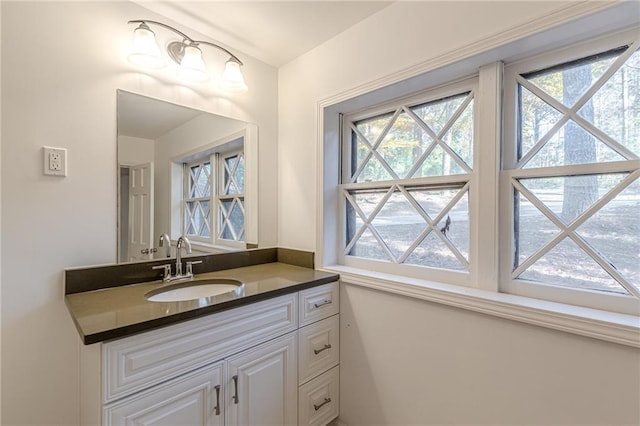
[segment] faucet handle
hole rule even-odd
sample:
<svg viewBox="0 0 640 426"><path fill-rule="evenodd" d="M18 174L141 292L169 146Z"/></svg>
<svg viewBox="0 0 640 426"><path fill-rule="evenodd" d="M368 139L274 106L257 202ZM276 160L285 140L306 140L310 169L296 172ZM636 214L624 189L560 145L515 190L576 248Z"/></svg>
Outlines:
<svg viewBox="0 0 640 426"><path fill-rule="evenodd" d="M169 264L163 264L165 265L160 265L152 267L152 269L156 270L159 269L163 269L164 271L163 280L166 281L170 278L171 274L171 265Z"/></svg>
<svg viewBox="0 0 640 426"><path fill-rule="evenodd" d="M192 265L196 264L200 264L203 263L202 260L198 260L196 261L186 262L186 275L193 275L192 266Z"/></svg>

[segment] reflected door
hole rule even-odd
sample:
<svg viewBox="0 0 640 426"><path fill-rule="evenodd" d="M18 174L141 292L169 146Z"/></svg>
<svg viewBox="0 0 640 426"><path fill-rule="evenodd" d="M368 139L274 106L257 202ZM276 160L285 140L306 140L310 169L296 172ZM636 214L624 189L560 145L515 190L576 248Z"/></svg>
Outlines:
<svg viewBox="0 0 640 426"><path fill-rule="evenodd" d="M129 213L128 252L130 261L149 260L153 258L153 217L152 213L153 199L153 163L146 163L130 167L129 184Z"/></svg>

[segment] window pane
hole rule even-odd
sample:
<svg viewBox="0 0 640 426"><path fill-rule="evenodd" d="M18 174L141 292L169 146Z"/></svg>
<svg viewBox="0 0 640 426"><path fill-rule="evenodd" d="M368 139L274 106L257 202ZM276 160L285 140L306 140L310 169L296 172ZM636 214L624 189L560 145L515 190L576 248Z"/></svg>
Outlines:
<svg viewBox="0 0 640 426"><path fill-rule="evenodd" d="M640 181L636 179L633 183L624 190L577 229L577 234L581 236L609 262L616 268L619 273L640 291Z"/></svg>
<svg viewBox="0 0 640 426"><path fill-rule="evenodd" d="M526 164L524 168L550 167L557 166L608 162L609 161L621 161L625 159L607 145L596 138L570 119L564 126L560 128L542 148Z"/></svg>
<svg viewBox="0 0 640 426"><path fill-rule="evenodd" d="M239 198L232 200L222 200L220 203L221 206L220 219L221 228L219 238L229 240L242 241L244 236L243 226L244 228L244 213L242 207L242 202Z"/></svg>
<svg viewBox="0 0 640 426"><path fill-rule="evenodd" d="M640 109L636 107L640 90L640 72L637 67L640 63L640 55L638 51L628 59L625 65L606 81L598 81L611 66L624 49L618 50L558 66L545 71L523 76L565 106L572 107L580 101L579 115L594 126L570 119L552 134L548 133L566 114L556 110L525 87L519 86L519 158L526 153L541 139L548 140L525 167L543 167L625 160L623 149L615 146L616 141L636 153L640 153ZM585 99L581 99L591 87L597 89L594 95ZM605 138L602 133L610 136L613 140Z"/></svg>
<svg viewBox="0 0 640 426"><path fill-rule="evenodd" d="M234 175L234 179L238 193L244 193L244 188L245 180L244 182L245 172L245 165L244 156L240 155L238 160L238 164L235 171Z"/></svg>
<svg viewBox="0 0 640 426"><path fill-rule="evenodd" d="M610 53L609 52L582 60L555 67L545 71L538 72L523 76L560 102L571 108L575 103L589 88L597 79L601 77L620 54L620 50Z"/></svg>
<svg viewBox="0 0 640 426"><path fill-rule="evenodd" d="M515 234L515 250L514 267L518 266L528 258L540 249L559 233L560 229L555 225L536 207L523 195L519 191L515 191L515 212L514 216L516 219L514 230Z"/></svg>
<svg viewBox="0 0 640 426"><path fill-rule="evenodd" d="M617 293L627 294L626 290L619 284L599 265L575 244L572 240L566 238L519 276L519 278L567 287Z"/></svg>
<svg viewBox="0 0 640 426"><path fill-rule="evenodd" d="M521 179L520 182L536 196L543 204L557 215L564 223L568 225L597 201L607 192L613 188L625 178L626 174L607 174L602 175L567 176L563 177Z"/></svg>
<svg viewBox="0 0 640 426"><path fill-rule="evenodd" d="M463 94L433 102L416 106L412 108L413 112L418 116L433 130L436 135L440 134L445 126L464 101L468 94Z"/></svg>
<svg viewBox="0 0 640 426"><path fill-rule="evenodd" d="M189 185L189 198L200 198L210 196L210 179L211 167L209 162L205 162L207 163L190 166Z"/></svg>
<svg viewBox="0 0 640 426"><path fill-rule="evenodd" d="M420 234L427 226L425 219L419 215L415 209L408 201L402 193L396 191L387 201L384 206L370 224L375 228L394 256L397 260L407 250Z"/></svg>
<svg viewBox="0 0 640 426"><path fill-rule="evenodd" d="M398 116L393 125L381 143L377 150L390 167L400 179L406 177L412 167L419 159L421 155L432 140L416 121L405 112Z"/></svg>
<svg viewBox="0 0 640 426"><path fill-rule="evenodd" d="M548 133L551 129L562 117L561 113L533 94L525 87L519 85L520 109L519 152L518 159L528 152L542 137ZM549 161L549 165L554 164Z"/></svg>
<svg viewBox="0 0 640 426"><path fill-rule="evenodd" d="M465 100L469 95L463 94L457 96L412 107L411 110L418 118L409 114L402 106L396 118L390 113L355 123L351 141L351 170L356 182L372 182L415 177L440 176L465 173L464 162L470 168L473 164L473 99L461 110ZM433 139L436 134L440 139ZM380 144L375 145L380 138Z"/></svg>
<svg viewBox="0 0 640 426"><path fill-rule="evenodd" d="M640 51L636 51L625 63L592 98L593 100L580 109L578 114L603 131L609 136L629 149L639 156L640 154Z"/></svg>
<svg viewBox="0 0 640 426"><path fill-rule="evenodd" d="M456 203L451 202L461 189L448 189L408 188L409 198L397 189L387 199L387 191L351 191L351 198L370 224L364 229L365 223L351 203L347 203L347 247L351 246L348 255L434 267L461 270L468 268L457 258L468 259L469 251L469 228L468 197L466 193L462 194ZM419 205L424 214L416 208L413 203ZM374 231L378 233L379 239L374 235ZM438 223L432 222L440 217ZM434 223L431 228L428 221Z"/></svg>
<svg viewBox="0 0 640 426"><path fill-rule="evenodd" d="M223 191L224 195L237 194L242 193L244 189L244 163L243 158L239 155L235 155L230 157L225 158L224 161Z"/></svg>

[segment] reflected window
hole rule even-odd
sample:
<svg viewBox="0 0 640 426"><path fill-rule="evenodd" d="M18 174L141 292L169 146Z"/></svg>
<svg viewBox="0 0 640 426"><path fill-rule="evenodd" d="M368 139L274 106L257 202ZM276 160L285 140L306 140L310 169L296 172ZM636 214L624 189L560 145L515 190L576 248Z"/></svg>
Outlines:
<svg viewBox="0 0 640 426"><path fill-rule="evenodd" d="M183 164L183 170L182 225L183 233L195 241L218 245L232 245L243 244L245 240L245 208L244 199L245 165L243 148L237 149L238 145L243 146L243 137L228 144L222 145L214 152L206 152L192 160Z"/></svg>

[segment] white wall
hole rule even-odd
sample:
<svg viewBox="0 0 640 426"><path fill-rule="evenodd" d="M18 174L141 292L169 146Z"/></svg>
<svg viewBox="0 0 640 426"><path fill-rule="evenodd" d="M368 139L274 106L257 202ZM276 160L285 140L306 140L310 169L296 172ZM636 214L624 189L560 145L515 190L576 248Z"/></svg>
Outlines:
<svg viewBox="0 0 640 426"><path fill-rule="evenodd" d="M117 135L117 144L118 148L117 153L117 158L118 164L130 165L141 164L154 161L155 149L155 142L154 140L122 135Z"/></svg>
<svg viewBox="0 0 640 426"><path fill-rule="evenodd" d="M116 261L116 89L122 89L257 124L260 132L260 156L269 166L277 163L277 72L272 67L237 52L246 65L243 70L250 89L248 93L231 97L222 96L207 86L182 86L163 69L149 75L136 72L124 59L133 29L127 20L145 18L176 24L127 2L2 2L2 150L1 154L2 252L1 268L2 306L2 425L79 425L79 338L63 302L63 268L73 266L109 263ZM260 204L268 207L263 218L276 241L277 177L275 167L263 167L260 173ZM68 178L45 177L42 172L42 145L68 148ZM220 68L227 58L219 57Z"/></svg>
<svg viewBox="0 0 640 426"><path fill-rule="evenodd" d="M640 424L640 350L354 286L347 283L341 289L341 419L350 426L453 424ZM460 50L472 46L480 51L505 34L524 35L521 27L534 32L570 19L584 3L520 2L398 2L279 69L279 218L280 246L321 251L321 242L316 239L318 187L317 154L318 144L318 104L359 93L362 85L387 81L388 76L401 72L407 77L426 63L444 64ZM552 18L537 21L547 14Z"/></svg>

